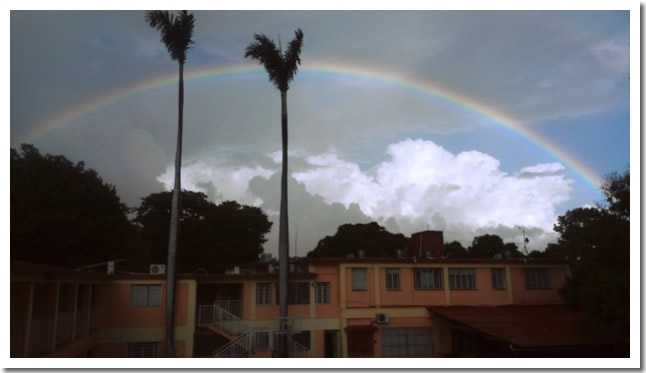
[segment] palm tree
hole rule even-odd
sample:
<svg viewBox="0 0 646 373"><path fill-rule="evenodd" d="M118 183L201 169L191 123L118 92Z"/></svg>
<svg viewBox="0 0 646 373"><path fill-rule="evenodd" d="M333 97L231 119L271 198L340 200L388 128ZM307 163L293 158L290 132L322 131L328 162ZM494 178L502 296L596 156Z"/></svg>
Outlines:
<svg viewBox="0 0 646 373"><path fill-rule="evenodd" d="M295 37L289 44L286 52L282 53L282 48L277 48L274 42L264 35L254 34L255 41L247 46L245 56L259 61L265 68L269 76L269 80L278 88L281 94L281 120L282 142L282 166L279 234L279 295L280 315L281 319L287 316L287 285L289 245L287 189L288 153L287 149L288 145L287 94L289 86L297 71L300 63L300 56L303 39L303 32L299 28L295 32ZM286 347L284 337L279 344L280 357L286 357Z"/></svg>
<svg viewBox="0 0 646 373"><path fill-rule="evenodd" d="M175 173L174 188L172 200L167 262L166 313L166 354L170 357L175 357L174 338L175 292L175 270L177 247L179 232L179 223L181 212L180 194L181 186L181 167L183 120L184 91L183 72L186 55L192 41L194 26L194 14L188 14L186 10L181 11L175 16L167 11L146 11L145 19L151 27L156 28L161 34L161 41L165 44L172 60L179 61L179 92L178 129L175 162Z"/></svg>

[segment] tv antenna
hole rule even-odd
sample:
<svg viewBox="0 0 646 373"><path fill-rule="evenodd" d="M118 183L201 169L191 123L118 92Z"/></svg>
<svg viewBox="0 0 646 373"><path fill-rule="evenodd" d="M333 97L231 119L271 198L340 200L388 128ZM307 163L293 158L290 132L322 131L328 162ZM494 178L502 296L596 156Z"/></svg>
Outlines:
<svg viewBox="0 0 646 373"><path fill-rule="evenodd" d="M529 243L529 237L528 239L525 235L524 229L519 227L521 230L523 234L523 252L526 257L528 254L527 247L527 243Z"/></svg>

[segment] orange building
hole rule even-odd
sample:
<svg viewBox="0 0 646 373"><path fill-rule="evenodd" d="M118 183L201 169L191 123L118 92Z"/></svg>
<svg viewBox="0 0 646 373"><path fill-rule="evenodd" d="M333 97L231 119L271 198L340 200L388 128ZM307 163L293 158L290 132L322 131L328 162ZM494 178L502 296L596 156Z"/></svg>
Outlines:
<svg viewBox="0 0 646 373"><path fill-rule="evenodd" d="M298 259L291 262L288 300L289 324L295 331L288 335L290 356L303 357L419 357L507 355L536 347L505 335L499 329L512 321L503 319L498 328L490 325L497 314L509 317L539 313L545 316L548 325L556 325L550 316L564 318L558 290L566 281L567 267L564 262L517 259L399 258ZM111 274L70 270L13 261L11 271L11 357L143 357L164 356L165 278L164 274ZM278 314L278 282L276 262L233 266L225 274L182 274L178 276L175 330L177 356L182 357L270 357L273 350ZM558 341L548 335L543 337L542 346L555 346L564 352L563 335ZM575 339L577 348L590 343ZM489 351L491 344L487 340L496 341L494 351ZM539 325L539 319L525 323Z"/></svg>

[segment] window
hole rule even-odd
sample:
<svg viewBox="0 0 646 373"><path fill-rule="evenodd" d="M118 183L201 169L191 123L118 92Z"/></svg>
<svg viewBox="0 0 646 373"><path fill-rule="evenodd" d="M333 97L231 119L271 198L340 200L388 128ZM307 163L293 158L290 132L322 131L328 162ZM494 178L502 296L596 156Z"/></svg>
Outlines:
<svg viewBox="0 0 646 373"><path fill-rule="evenodd" d="M386 269L386 289L389 290L400 290L400 269Z"/></svg>
<svg viewBox="0 0 646 373"><path fill-rule="evenodd" d="M367 290L367 270L364 268L352 268L352 290Z"/></svg>
<svg viewBox="0 0 646 373"><path fill-rule="evenodd" d="M131 285L130 303L131 307L159 307L161 304L161 285Z"/></svg>
<svg viewBox="0 0 646 373"><path fill-rule="evenodd" d="M475 269L449 269L449 283L450 289L476 289L475 273Z"/></svg>
<svg viewBox="0 0 646 373"><path fill-rule="evenodd" d="M77 289L77 301L76 306L77 310L84 308L85 308L85 301L84 297L85 293L85 285L81 284L78 284Z"/></svg>
<svg viewBox="0 0 646 373"><path fill-rule="evenodd" d="M288 285L287 303L292 305L303 304L310 304L310 292L310 286L308 282L289 282ZM279 304L280 296L280 287L276 283L276 304Z"/></svg>
<svg viewBox="0 0 646 373"><path fill-rule="evenodd" d="M414 272L414 281L415 289L443 289L442 276L442 269L415 269Z"/></svg>
<svg viewBox="0 0 646 373"><path fill-rule="evenodd" d="M418 356L427 356L433 354L433 349L432 328L384 328L381 330L382 336L382 351L383 357Z"/></svg>
<svg viewBox="0 0 646 373"><path fill-rule="evenodd" d="M157 350L158 342L141 342L139 343L128 343L128 358L153 358L157 357Z"/></svg>
<svg viewBox="0 0 646 373"><path fill-rule="evenodd" d="M492 289L506 289L505 270L504 268L491 268Z"/></svg>
<svg viewBox="0 0 646 373"><path fill-rule="evenodd" d="M316 304L329 304L330 302L330 283L328 282L318 282L316 283L315 294L315 300Z"/></svg>
<svg viewBox="0 0 646 373"><path fill-rule="evenodd" d="M256 283L256 304L261 305L268 305L272 304L272 283Z"/></svg>
<svg viewBox="0 0 646 373"><path fill-rule="evenodd" d="M550 289L549 270L544 268L528 268L524 270L525 278L525 285L527 289Z"/></svg>

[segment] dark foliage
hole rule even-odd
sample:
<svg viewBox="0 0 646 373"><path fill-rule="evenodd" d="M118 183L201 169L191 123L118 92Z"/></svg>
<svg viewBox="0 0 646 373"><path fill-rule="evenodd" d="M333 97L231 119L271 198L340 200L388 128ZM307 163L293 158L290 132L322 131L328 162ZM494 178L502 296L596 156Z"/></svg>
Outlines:
<svg viewBox="0 0 646 373"><path fill-rule="evenodd" d="M82 266L129 256L133 248L137 246L136 229L129 221L127 217L128 208L120 200L113 185L105 183L93 169L86 169L83 161L75 164L61 155L42 154L32 145L22 144L20 152L12 148L10 166L11 204L10 208L11 214L11 259L68 267Z"/></svg>
<svg viewBox="0 0 646 373"><path fill-rule="evenodd" d="M451 258L461 258L468 257L468 254L467 250L463 247L461 243L457 241L452 241L454 242L446 243L444 245L445 253L446 257Z"/></svg>
<svg viewBox="0 0 646 373"><path fill-rule="evenodd" d="M181 194L182 204L182 214L180 222L180 237L179 246L183 248L178 253L177 264L178 272L190 272L200 268L213 272L230 263L257 261L259 255L263 250L262 244L266 241L265 236L271 229L271 225L266 216L259 208L241 205L232 201L227 201L217 205L207 200L206 194L184 190ZM137 214L135 220L141 228L141 236L149 251L151 263L165 263L168 244L168 224L170 216L172 192L153 193L143 199L140 207L136 210Z"/></svg>
<svg viewBox="0 0 646 373"><path fill-rule="evenodd" d="M554 229L562 235L557 244L549 247L551 254L561 255L569 259L572 273L561 292L566 302L582 309L590 316L602 319L612 327L619 339L627 340L629 333L629 315L630 285L629 269L630 257L629 184L629 171L622 174L613 173L608 176L602 188L607 200L608 204L599 208L580 208L568 211L565 215L559 217Z"/></svg>
<svg viewBox="0 0 646 373"><path fill-rule="evenodd" d="M356 255L359 250L365 251L365 257L393 257L397 250L402 250L409 245L409 239L402 234L395 234L388 232L385 228L374 222L366 224L346 224L339 226L337 232L332 236L327 236L319 241L315 249L306 255L311 258L318 257L346 257L346 255L352 253Z"/></svg>

